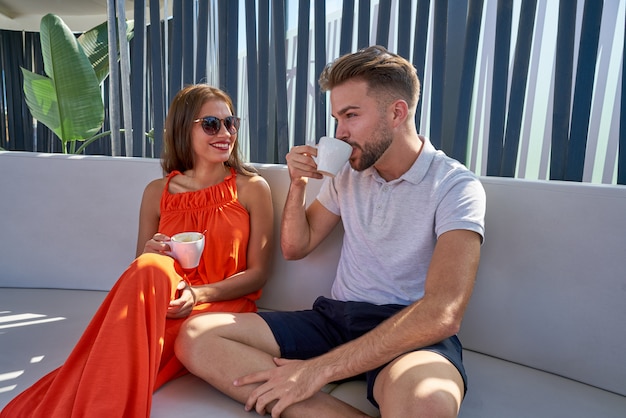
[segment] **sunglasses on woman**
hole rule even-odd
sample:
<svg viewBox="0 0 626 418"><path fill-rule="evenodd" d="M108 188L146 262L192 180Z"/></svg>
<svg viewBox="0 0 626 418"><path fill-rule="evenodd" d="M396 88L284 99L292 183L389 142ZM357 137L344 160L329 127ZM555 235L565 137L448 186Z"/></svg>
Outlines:
<svg viewBox="0 0 626 418"><path fill-rule="evenodd" d="M195 123L201 122L202 130L208 135L215 135L219 132L221 128L221 124L223 123L227 131L232 135L237 134L240 124L240 118L233 116L228 116L223 119L213 116L207 116L205 117L194 120L194 124Z"/></svg>

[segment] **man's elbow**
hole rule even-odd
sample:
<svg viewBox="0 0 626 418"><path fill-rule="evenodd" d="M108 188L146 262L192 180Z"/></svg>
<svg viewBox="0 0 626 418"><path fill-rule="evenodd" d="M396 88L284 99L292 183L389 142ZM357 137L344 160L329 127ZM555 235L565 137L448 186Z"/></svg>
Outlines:
<svg viewBox="0 0 626 418"><path fill-rule="evenodd" d="M455 335L460 331L461 325L461 321L459 320L457 321L450 321L446 326L444 329L444 333L449 337Z"/></svg>
<svg viewBox="0 0 626 418"><path fill-rule="evenodd" d="M283 256L286 260L297 260L301 259L307 255L306 251L304 251L300 248L285 242L281 242L281 249Z"/></svg>
<svg viewBox="0 0 626 418"><path fill-rule="evenodd" d="M463 311L455 308L448 307L447 309L443 309L440 313L439 320L437 321L439 325L439 333L442 337L444 339L457 334L460 330L463 317Z"/></svg>

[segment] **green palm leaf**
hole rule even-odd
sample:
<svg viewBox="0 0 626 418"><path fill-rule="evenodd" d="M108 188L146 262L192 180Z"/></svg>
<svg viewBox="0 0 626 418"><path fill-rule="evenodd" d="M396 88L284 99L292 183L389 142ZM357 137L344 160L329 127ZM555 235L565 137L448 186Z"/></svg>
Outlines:
<svg viewBox="0 0 626 418"><path fill-rule="evenodd" d="M78 40L95 71L99 84L109 75L108 44L108 26L107 21L85 32L78 37ZM127 21L127 29L126 33L127 41L132 40L134 33L134 21Z"/></svg>
<svg viewBox="0 0 626 418"><path fill-rule="evenodd" d="M104 108L98 78L87 56L73 34L60 18L51 14L42 17L40 32L45 73L47 77L35 74L23 69L26 101L33 116L50 128L61 140L65 145L70 141L88 139L100 130L104 120Z"/></svg>
<svg viewBox="0 0 626 418"><path fill-rule="evenodd" d="M62 134L58 102L56 93L52 79L32 72L22 68L24 83L24 90L27 105L35 118L43 123L57 135L61 138Z"/></svg>

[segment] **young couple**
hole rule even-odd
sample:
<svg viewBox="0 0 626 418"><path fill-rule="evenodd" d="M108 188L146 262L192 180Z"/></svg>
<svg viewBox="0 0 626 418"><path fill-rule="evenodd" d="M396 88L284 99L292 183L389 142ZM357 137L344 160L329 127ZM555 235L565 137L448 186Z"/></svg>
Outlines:
<svg viewBox="0 0 626 418"><path fill-rule="evenodd" d="M237 144L239 120L226 93L206 85L193 85L179 92L168 111L162 164L165 176L147 185L141 205L137 257L110 292L65 364L19 395L0 414L1 418L82 416L149 417L152 393L166 382L190 371L255 412L276 417L357 417L365 414L320 390L327 383L356 377L367 379L369 400L387 417L428 416L457 416L467 385L457 333L474 285L484 230L485 195L479 180L466 168L437 149L416 131L415 116L420 87L414 67L406 60L376 45L339 58L327 66L318 80L323 91L329 91L333 117L337 122L335 136L353 146L349 162L334 179L326 179L317 198L306 208L304 197L308 178L322 178L313 159L316 149L306 145L293 147L286 157L291 181L281 225L280 244L285 258L300 259L316 248L340 221L345 231L342 252L330 298L319 297L309 311L256 313L255 301L269 273L273 236L271 195L266 181L241 162ZM166 254L168 237L180 231L205 231L212 251L205 251L198 268L188 273ZM107 393L106 402L96 402L97 394Z"/></svg>

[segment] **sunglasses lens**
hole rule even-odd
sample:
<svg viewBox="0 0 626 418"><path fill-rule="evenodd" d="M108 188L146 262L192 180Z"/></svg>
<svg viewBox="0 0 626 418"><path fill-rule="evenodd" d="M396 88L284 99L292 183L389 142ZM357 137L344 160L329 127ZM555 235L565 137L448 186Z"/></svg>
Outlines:
<svg viewBox="0 0 626 418"><path fill-rule="evenodd" d="M224 122L225 126L229 133L234 134L238 132L239 126L239 119L235 116L229 116L224 119Z"/></svg>
<svg viewBox="0 0 626 418"><path fill-rule="evenodd" d="M222 121L218 118L214 116L208 116L202 119L202 123L201 125L204 131L208 135L216 135L220 130ZM235 116L229 116L222 120L225 127L227 131L231 134L236 134L239 128L240 122L239 118Z"/></svg>
<svg viewBox="0 0 626 418"><path fill-rule="evenodd" d="M204 131L207 135L216 135L219 131L221 123L221 121L216 117L211 116L203 118L202 123L202 127Z"/></svg>

